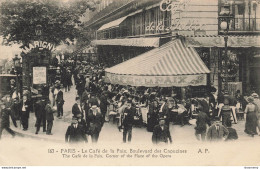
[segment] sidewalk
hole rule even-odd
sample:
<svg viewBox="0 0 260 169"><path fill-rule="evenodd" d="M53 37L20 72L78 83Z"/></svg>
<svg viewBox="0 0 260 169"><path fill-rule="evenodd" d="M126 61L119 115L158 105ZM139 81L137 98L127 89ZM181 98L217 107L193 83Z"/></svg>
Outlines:
<svg viewBox="0 0 260 169"><path fill-rule="evenodd" d="M41 127L39 132L37 135L35 134L36 130L35 124L36 122L35 112L30 113L29 123L29 127L27 131L23 131L19 121L17 121L18 128L15 128L11 120L10 121L10 128L18 135L24 137L35 138L49 141L60 142L64 142L65 140L65 135L67 128L70 124L72 116L71 110L74 103L75 103L76 91L75 86L72 86L71 90L69 92L65 92L65 90L63 90L65 103L64 104L63 109L64 111L62 120L57 118L57 113L54 113L54 118L52 130L53 135L46 135L46 132L43 132L43 128Z"/></svg>

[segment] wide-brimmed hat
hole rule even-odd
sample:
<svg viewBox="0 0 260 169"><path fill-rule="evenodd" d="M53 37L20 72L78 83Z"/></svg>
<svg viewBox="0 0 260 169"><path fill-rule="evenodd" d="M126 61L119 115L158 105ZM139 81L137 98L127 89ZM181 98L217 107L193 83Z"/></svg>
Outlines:
<svg viewBox="0 0 260 169"><path fill-rule="evenodd" d="M77 118L72 118L71 123L74 124L78 123Z"/></svg>
<svg viewBox="0 0 260 169"><path fill-rule="evenodd" d="M96 109L97 107L97 105L92 105L91 108Z"/></svg>
<svg viewBox="0 0 260 169"><path fill-rule="evenodd" d="M248 102L252 103L254 100L255 99L251 96L248 97Z"/></svg>
<svg viewBox="0 0 260 169"><path fill-rule="evenodd" d="M251 97L252 96L254 98L259 98L259 95L256 93L252 93Z"/></svg>

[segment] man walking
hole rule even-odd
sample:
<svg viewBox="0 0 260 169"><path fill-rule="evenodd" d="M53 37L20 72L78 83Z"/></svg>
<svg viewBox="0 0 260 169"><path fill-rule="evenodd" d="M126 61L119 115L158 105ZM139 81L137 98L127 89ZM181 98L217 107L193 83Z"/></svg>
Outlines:
<svg viewBox="0 0 260 169"><path fill-rule="evenodd" d="M152 138L152 142L155 144L165 143L166 145L168 142L172 143L172 140L171 135L169 129L170 128L166 125L165 124L165 120L164 118L160 118L159 121L159 125L156 125L154 128Z"/></svg>
<svg viewBox="0 0 260 169"><path fill-rule="evenodd" d="M197 107L198 114L196 122L195 133L195 137L196 135L197 140L201 140L204 141L206 136L207 123L210 127L210 119L208 115L204 112L203 113L202 108L200 104L198 108Z"/></svg>
<svg viewBox="0 0 260 169"><path fill-rule="evenodd" d="M89 110L87 118L87 127L89 131L88 132L89 135L91 135L92 143L94 143L98 142L99 136L100 130L101 132L102 124L102 115L99 108L95 105L93 105Z"/></svg>
<svg viewBox="0 0 260 169"><path fill-rule="evenodd" d="M10 128L10 123L9 118L11 114L10 115L10 111L7 110L5 104L0 101L0 110L1 108L0 113L0 138L1 140L2 132L4 129L14 137L15 135L14 131L11 129Z"/></svg>
<svg viewBox="0 0 260 169"><path fill-rule="evenodd" d="M68 126L65 136L65 142L72 143L87 142L87 138L84 132L84 130L81 125L78 125L78 123L77 118L73 118L70 126Z"/></svg>
<svg viewBox="0 0 260 169"><path fill-rule="evenodd" d="M216 118L216 120L214 124L210 127L209 128L207 134L207 140L212 141L222 141L226 140L229 134L229 133L228 129L224 126L220 124L220 119L218 118Z"/></svg>
<svg viewBox="0 0 260 169"><path fill-rule="evenodd" d="M42 95L38 95L37 98L38 96L38 101L36 102L35 107L36 123L36 130L35 134L39 134L38 133L40 129L41 124L43 124L43 132L46 132L46 120L45 105L45 101L42 97Z"/></svg>
<svg viewBox="0 0 260 169"><path fill-rule="evenodd" d="M123 130L123 142L126 143L126 140L128 136L128 142L131 142L132 136L132 129L134 120L134 116L136 112L136 110L132 105L132 101L130 100L127 101L127 106L124 111L122 116L123 118L122 122Z"/></svg>
<svg viewBox="0 0 260 169"><path fill-rule="evenodd" d="M61 118L62 118L63 114L63 103L64 105L63 93L59 85L58 88L57 86L58 91L56 99L57 109L58 116L56 117Z"/></svg>
<svg viewBox="0 0 260 169"><path fill-rule="evenodd" d="M76 118L78 114L81 114L83 118L84 114L83 116L83 112L80 102L80 97L77 96L75 100L76 100L76 103L73 105L72 110L73 117L75 117Z"/></svg>
<svg viewBox="0 0 260 169"><path fill-rule="evenodd" d="M51 103L50 100L47 100L47 102L45 108L46 117L47 123L47 129L46 134L48 135L52 135L51 131L53 126L54 115L53 114L54 112L51 107Z"/></svg>

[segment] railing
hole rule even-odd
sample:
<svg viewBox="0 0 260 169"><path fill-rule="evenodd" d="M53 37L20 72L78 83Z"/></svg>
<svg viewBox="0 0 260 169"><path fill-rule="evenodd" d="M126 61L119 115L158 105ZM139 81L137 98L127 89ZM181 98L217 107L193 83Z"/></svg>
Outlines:
<svg viewBox="0 0 260 169"><path fill-rule="evenodd" d="M240 16L235 16L237 17L233 18L230 20L229 31L251 31L249 32L254 31L260 31L260 18L243 18L242 14L240 18Z"/></svg>

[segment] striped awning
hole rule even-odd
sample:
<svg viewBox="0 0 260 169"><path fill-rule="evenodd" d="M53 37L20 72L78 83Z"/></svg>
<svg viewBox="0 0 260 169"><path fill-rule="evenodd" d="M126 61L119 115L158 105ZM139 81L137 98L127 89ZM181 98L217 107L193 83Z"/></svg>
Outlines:
<svg viewBox="0 0 260 169"><path fill-rule="evenodd" d="M188 86L190 85L195 86L202 85L206 85L206 74L210 72L196 51L193 47L185 47L180 39L176 39L162 46L122 63L110 68L106 68L106 81L113 84L129 85L136 86L146 86L150 87L159 86L163 87L178 86Z"/></svg>
<svg viewBox="0 0 260 169"><path fill-rule="evenodd" d="M126 17L123 17L108 23L101 26L97 31L100 31L105 30L111 28L119 27L119 25L129 16L124 16Z"/></svg>

